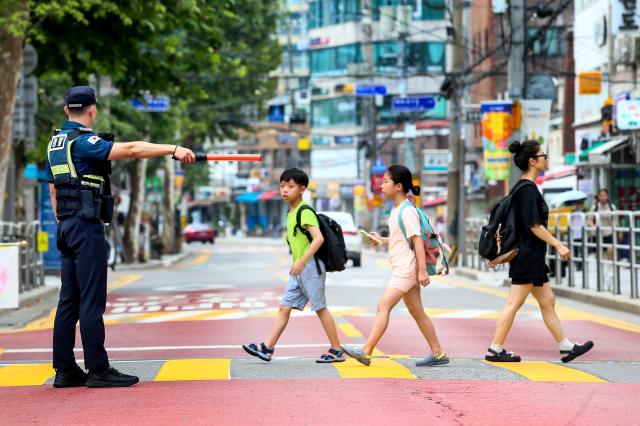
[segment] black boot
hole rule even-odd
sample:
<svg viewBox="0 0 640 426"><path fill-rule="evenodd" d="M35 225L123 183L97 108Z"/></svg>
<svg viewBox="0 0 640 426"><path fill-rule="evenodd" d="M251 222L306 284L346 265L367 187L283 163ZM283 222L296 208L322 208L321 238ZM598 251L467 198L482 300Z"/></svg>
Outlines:
<svg viewBox="0 0 640 426"><path fill-rule="evenodd" d="M139 382L139 378L138 377L121 373L113 367L109 367L104 372L98 373L90 371L85 385L90 388L119 387L125 387L133 385Z"/></svg>
<svg viewBox="0 0 640 426"><path fill-rule="evenodd" d="M63 388L78 387L85 386L88 377L87 373L78 366L76 368L66 369L57 369L55 379L53 385L56 388Z"/></svg>

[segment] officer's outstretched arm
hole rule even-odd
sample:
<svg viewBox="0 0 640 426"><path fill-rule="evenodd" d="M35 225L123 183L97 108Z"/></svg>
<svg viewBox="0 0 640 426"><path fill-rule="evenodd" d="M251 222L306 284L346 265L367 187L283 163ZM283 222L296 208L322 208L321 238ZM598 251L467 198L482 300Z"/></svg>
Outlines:
<svg viewBox="0 0 640 426"><path fill-rule="evenodd" d="M108 160L117 160L131 158L149 158L160 157L168 155L172 155L177 159L183 162L188 163L195 161L195 155L191 150L174 145L156 144L140 141L134 142L126 142L114 143L108 158Z"/></svg>

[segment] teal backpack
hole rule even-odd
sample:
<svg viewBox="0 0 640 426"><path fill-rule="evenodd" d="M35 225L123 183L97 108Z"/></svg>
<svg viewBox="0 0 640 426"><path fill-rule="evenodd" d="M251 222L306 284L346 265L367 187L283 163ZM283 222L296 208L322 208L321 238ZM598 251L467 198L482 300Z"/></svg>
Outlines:
<svg viewBox="0 0 640 426"><path fill-rule="evenodd" d="M427 270L428 275L437 275L438 258L442 255L442 263L444 268L441 274L446 276L449 272L449 267L445 251L442 245L437 231L430 223L429 217L420 209L416 207L410 202L406 200L400 207L398 214L398 223L404 237L409 244L412 250L414 250L413 241L407 237L406 229L402 220L402 214L404 209L408 207L416 208L420 221L421 235L424 245Z"/></svg>

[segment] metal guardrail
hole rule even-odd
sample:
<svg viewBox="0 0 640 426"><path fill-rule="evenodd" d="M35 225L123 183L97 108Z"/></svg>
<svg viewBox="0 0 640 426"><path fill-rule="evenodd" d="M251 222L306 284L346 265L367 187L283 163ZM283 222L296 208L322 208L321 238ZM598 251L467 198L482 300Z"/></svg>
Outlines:
<svg viewBox="0 0 640 426"><path fill-rule="evenodd" d="M44 285L44 266L42 254L37 251L37 237L40 225L39 221L29 222L30 223L20 222L4 222L0 221L0 243L19 243L20 247L19 264L19 291L22 292Z"/></svg>
<svg viewBox="0 0 640 426"><path fill-rule="evenodd" d="M624 211L615 212L563 213L550 213L548 230L571 250L572 256L569 262L561 261L557 252L550 247L547 251L546 259L552 270L554 284L581 288L638 298L639 294L638 287L640 268L639 262L640 212ZM478 247L481 228L488 223L488 216L466 218L466 249L461 259L462 265L481 271L488 271L485 261L478 253ZM508 265L498 265L497 270L508 269Z"/></svg>

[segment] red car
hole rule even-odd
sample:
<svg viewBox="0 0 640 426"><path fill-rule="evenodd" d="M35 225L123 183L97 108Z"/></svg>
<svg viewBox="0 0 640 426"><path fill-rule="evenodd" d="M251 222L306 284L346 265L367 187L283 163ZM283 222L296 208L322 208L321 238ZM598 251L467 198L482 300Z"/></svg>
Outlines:
<svg viewBox="0 0 640 426"><path fill-rule="evenodd" d="M215 233L211 226L207 224L201 223L194 223L187 225L183 231L183 235L184 239L187 244L191 243L193 241L200 241L203 243L209 242L209 243L213 244L215 239Z"/></svg>

